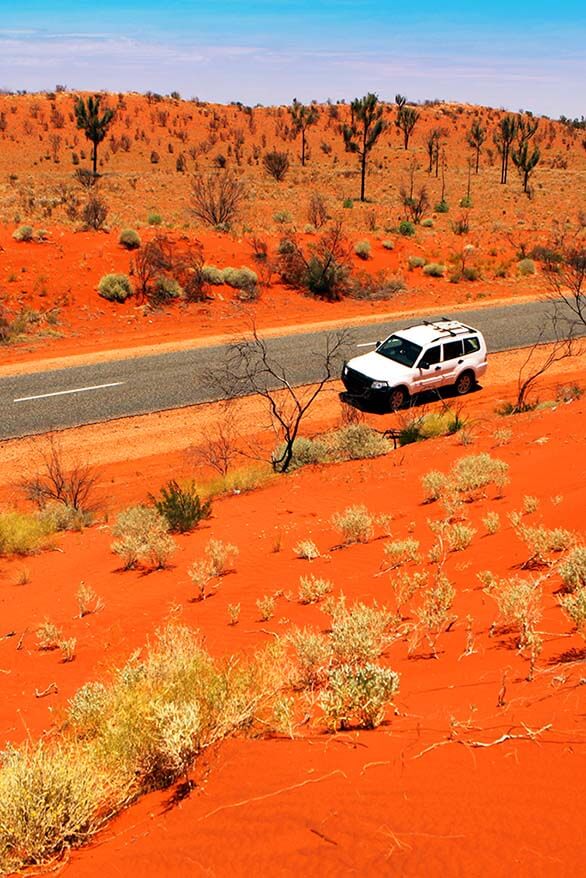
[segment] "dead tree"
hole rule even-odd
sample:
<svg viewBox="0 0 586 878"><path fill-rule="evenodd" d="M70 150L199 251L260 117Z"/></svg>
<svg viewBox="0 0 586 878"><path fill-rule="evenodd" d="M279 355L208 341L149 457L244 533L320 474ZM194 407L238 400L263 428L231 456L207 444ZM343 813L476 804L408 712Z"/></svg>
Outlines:
<svg viewBox="0 0 586 878"><path fill-rule="evenodd" d="M229 398L248 396L257 396L264 401L269 414L271 427L280 443L271 456L271 464L274 472L287 473L293 457L294 444L306 415L327 384L339 371L350 341L350 334L347 329L325 336L322 350L312 355L318 377L309 385L298 386L281 360L271 352L271 347L253 325L251 336L233 344L228 349L223 368L209 376L212 383L222 396Z"/></svg>
<svg viewBox="0 0 586 878"><path fill-rule="evenodd" d="M543 327L537 340L528 350L527 355L519 370L517 381L517 393L515 402L512 409L512 413L521 413L529 410L533 407L529 402L529 396L539 378L552 368L554 364L577 354L575 340L571 333L565 337L560 337L558 329L558 324L555 315L552 319L557 339L551 346L544 345L543 338L545 331ZM538 357L539 353L543 353L543 357Z"/></svg>
<svg viewBox="0 0 586 878"><path fill-rule="evenodd" d="M575 328L577 323L586 326L586 216L581 216L576 228L572 228L568 223L564 223L555 228L550 246L542 252L542 268L551 290L550 298L557 307L558 314L561 310Z"/></svg>

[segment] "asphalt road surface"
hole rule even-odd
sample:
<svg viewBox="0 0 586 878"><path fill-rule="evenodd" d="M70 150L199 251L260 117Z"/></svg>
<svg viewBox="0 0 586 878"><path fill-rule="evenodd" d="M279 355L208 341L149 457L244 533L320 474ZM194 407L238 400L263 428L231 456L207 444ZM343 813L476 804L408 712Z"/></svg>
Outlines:
<svg viewBox="0 0 586 878"><path fill-rule="evenodd" d="M192 405L218 399L223 395L209 377L218 372L225 360L226 347L217 346L5 378L0 379L0 440L123 417ZM437 319L441 316L458 319L481 330L485 336L489 351L495 352L554 340L554 329L549 318L553 306L547 301L526 304L433 315L429 319ZM266 340L271 355L282 364L290 381L296 384L309 383L319 378L319 352L323 350L325 332L304 333ZM413 319L356 327L351 330L352 343L346 358L364 352L354 346L384 338L392 332L418 321Z"/></svg>

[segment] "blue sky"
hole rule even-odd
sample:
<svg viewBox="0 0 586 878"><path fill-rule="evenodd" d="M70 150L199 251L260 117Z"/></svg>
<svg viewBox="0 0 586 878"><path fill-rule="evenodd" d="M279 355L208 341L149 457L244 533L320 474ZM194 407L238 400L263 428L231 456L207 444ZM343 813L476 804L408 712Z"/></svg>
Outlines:
<svg viewBox="0 0 586 878"><path fill-rule="evenodd" d="M99 0L92 5L70 0L48 0L17 3L0 0L0 87L34 90L49 89L61 82L73 89L179 91L183 96L222 101L240 100L246 103L287 103L295 96L302 100L350 98L372 90L391 100L398 91L413 99L442 98L545 113L552 116L586 114L586 5L575 0L506 2L499 0L481 6L459 0L444 0L443 4L421 0L410 10L384 0L273 0L217 2Z"/></svg>

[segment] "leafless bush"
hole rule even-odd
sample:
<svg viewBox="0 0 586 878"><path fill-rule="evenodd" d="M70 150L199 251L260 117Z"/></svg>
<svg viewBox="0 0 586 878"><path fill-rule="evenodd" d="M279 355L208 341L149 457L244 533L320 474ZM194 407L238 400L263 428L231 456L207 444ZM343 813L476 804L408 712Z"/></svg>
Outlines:
<svg viewBox="0 0 586 878"><path fill-rule="evenodd" d="M243 185L233 174L225 172L206 176L196 176L193 181L191 196L191 210L196 217L209 225L216 227L230 227L237 218L244 195Z"/></svg>
<svg viewBox="0 0 586 878"><path fill-rule="evenodd" d="M82 218L86 227L97 231L103 228L108 214L108 208L104 201L96 196L91 195L88 200L82 211Z"/></svg>
<svg viewBox="0 0 586 878"><path fill-rule="evenodd" d="M95 512L96 504L93 494L99 478L99 472L88 463L76 461L67 466L62 448L55 436L50 436L47 448L41 455L41 470L32 476L23 478L21 483L27 497L41 509L51 503L56 502L76 511L85 514Z"/></svg>
<svg viewBox="0 0 586 878"><path fill-rule="evenodd" d="M238 435L234 417L228 410L223 420L218 420L213 427L206 429L205 435L202 435L200 444L192 446L186 452L191 463L202 466L209 466L222 476L227 476L233 462L239 455L237 444Z"/></svg>
<svg viewBox="0 0 586 878"><path fill-rule="evenodd" d="M328 218L328 212L325 200L321 194L317 192L313 192L310 197L307 214L309 223L317 229L320 229L326 222Z"/></svg>

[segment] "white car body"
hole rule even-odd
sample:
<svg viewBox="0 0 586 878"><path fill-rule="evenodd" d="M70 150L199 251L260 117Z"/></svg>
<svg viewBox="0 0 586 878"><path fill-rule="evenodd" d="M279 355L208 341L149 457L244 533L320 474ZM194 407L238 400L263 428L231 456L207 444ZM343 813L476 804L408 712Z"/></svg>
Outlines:
<svg viewBox="0 0 586 878"><path fill-rule="evenodd" d="M464 394L473 388L487 368L487 350L485 340L479 331L457 321L444 319L434 322L424 322L394 333L383 341L376 344L375 350L352 359L343 365L342 379L350 395L386 401L392 409L398 408L412 396L425 391L455 385L457 393Z"/></svg>

